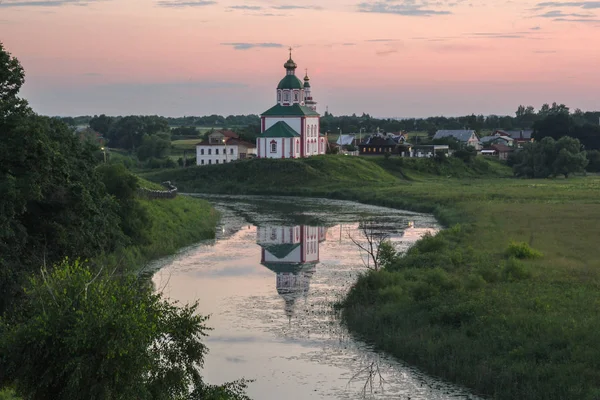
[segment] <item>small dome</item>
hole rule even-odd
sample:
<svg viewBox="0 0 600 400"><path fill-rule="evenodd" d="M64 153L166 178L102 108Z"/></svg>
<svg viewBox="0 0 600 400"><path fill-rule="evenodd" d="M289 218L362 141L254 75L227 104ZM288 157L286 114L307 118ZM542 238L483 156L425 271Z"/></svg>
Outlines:
<svg viewBox="0 0 600 400"><path fill-rule="evenodd" d="M289 69L295 69L297 68L297 64L292 60L291 55L290 57L286 63L284 64L284 68Z"/></svg>
<svg viewBox="0 0 600 400"><path fill-rule="evenodd" d="M277 87L277 89L302 89L303 85L299 78L294 75L286 75L279 83Z"/></svg>

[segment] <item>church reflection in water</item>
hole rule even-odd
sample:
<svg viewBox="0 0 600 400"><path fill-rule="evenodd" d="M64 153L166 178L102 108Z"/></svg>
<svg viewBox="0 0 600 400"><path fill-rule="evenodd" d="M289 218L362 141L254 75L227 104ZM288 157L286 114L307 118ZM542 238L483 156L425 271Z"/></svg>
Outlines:
<svg viewBox="0 0 600 400"><path fill-rule="evenodd" d="M257 228L257 242L261 248L261 264L276 273L276 289L278 293L285 301L285 312L288 318L292 317L295 305L298 300L307 296L309 291L311 278L314 273L319 262L319 244L326 239L327 228L323 227L302 225L292 226L272 226L262 226Z"/></svg>

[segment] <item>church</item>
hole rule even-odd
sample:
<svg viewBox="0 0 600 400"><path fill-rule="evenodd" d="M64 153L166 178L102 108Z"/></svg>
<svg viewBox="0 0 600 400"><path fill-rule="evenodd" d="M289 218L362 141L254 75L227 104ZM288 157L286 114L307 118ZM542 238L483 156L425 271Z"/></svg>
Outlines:
<svg viewBox="0 0 600 400"><path fill-rule="evenodd" d="M287 73L277 86L276 95L277 100L276 105L261 114L261 133L257 140L257 158L301 158L324 154L326 150L326 137L320 134L320 116L316 110L316 103L313 99L311 92L310 79L307 72L304 78L304 84L296 75L297 64L293 61L290 48L289 60L283 65Z"/></svg>

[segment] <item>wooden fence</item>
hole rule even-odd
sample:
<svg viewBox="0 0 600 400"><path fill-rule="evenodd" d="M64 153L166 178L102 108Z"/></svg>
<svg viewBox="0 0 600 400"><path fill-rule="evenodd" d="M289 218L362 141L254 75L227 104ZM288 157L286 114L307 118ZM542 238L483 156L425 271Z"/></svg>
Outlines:
<svg viewBox="0 0 600 400"><path fill-rule="evenodd" d="M139 188L137 193L139 197L152 200L157 199L172 199L176 197L178 193L178 189L168 181L161 184L168 190L156 190L144 188Z"/></svg>

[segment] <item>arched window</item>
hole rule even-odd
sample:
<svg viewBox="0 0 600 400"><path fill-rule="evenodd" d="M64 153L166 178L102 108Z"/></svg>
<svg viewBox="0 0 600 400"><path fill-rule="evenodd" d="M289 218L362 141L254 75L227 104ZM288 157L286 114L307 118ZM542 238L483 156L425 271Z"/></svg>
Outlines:
<svg viewBox="0 0 600 400"><path fill-rule="evenodd" d="M289 92L287 91L285 91L283 97L283 98L285 102L289 102Z"/></svg>
<svg viewBox="0 0 600 400"><path fill-rule="evenodd" d="M277 100L278 102L281 101L281 91L278 91L277 94Z"/></svg>
<svg viewBox="0 0 600 400"><path fill-rule="evenodd" d="M299 101L299 94L298 92L294 92L294 101L297 102Z"/></svg>
<svg viewBox="0 0 600 400"><path fill-rule="evenodd" d="M277 151L277 143L274 141L272 141L271 144L271 153L276 153Z"/></svg>

